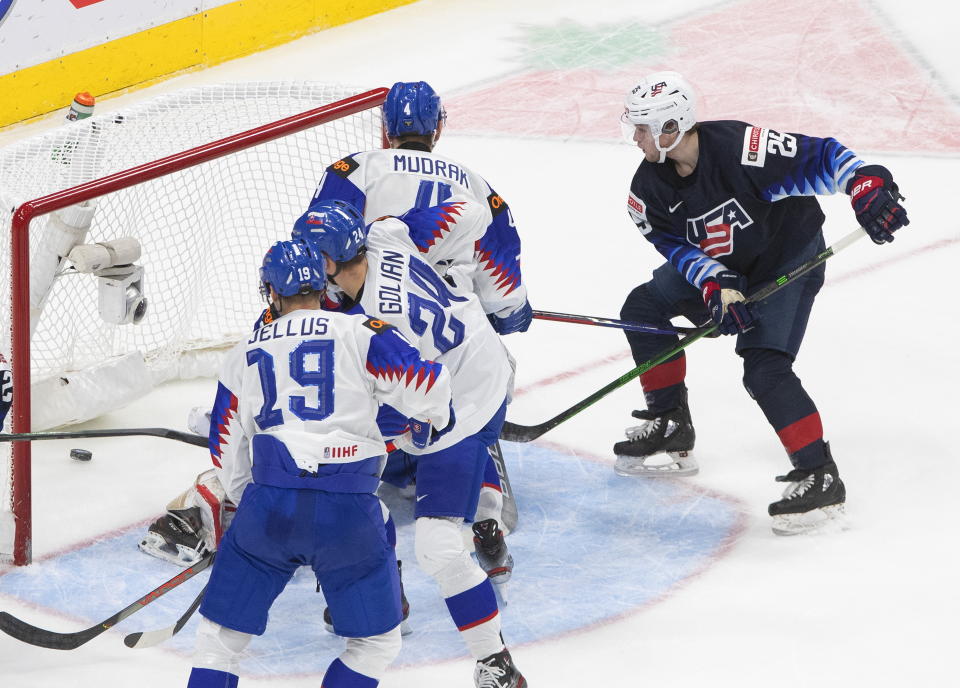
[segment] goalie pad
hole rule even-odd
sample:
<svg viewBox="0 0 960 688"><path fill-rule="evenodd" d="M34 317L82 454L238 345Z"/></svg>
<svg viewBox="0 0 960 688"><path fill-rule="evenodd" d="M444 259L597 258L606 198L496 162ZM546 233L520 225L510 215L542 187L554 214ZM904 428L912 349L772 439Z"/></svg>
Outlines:
<svg viewBox="0 0 960 688"><path fill-rule="evenodd" d="M216 550L223 534L229 526L237 508L227 497L214 469L210 469L197 476L192 486L178 496L167 505L167 513L152 524L138 547L145 553L185 567L195 564L205 553Z"/></svg>

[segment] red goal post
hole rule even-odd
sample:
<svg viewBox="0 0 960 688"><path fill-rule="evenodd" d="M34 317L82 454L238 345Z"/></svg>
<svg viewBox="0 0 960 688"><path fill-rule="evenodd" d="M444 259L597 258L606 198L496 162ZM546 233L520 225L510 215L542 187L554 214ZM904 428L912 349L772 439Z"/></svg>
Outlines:
<svg viewBox="0 0 960 688"><path fill-rule="evenodd" d="M10 229L10 341L11 367L14 384L14 400L11 412L13 433L31 432L31 377L30 222L41 216L190 168L345 117L378 107L384 102L388 89L378 88L267 124L59 191L19 204L13 213ZM32 490L30 442L14 442L12 450L10 505L14 526L12 560L17 566L29 563L32 556Z"/></svg>

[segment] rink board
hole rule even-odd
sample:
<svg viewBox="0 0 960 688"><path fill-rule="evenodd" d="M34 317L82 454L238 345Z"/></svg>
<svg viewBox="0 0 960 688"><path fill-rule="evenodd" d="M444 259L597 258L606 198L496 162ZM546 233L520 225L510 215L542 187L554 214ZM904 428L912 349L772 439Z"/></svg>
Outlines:
<svg viewBox="0 0 960 688"><path fill-rule="evenodd" d="M679 479L642 480L617 477L608 463L571 454L553 446L502 444L519 504L519 528L508 540L516 561L515 575L507 590L509 603L502 611L504 636L511 646L536 642L611 621L670 596L729 550L743 529L745 519L736 502L720 494L702 491ZM0 576L0 604L5 595L44 609L72 613L61 622L45 624L53 630L74 631L102 620L176 573L173 566L138 553L136 544L146 525L136 524L80 547ZM323 600L310 570L301 569L273 607L266 635L253 639L241 668L245 676L322 674L329 660L341 651L341 641L322 629ZM433 582L417 569L413 552L412 501L387 498L398 524L398 556L405 561L404 580L414 633L406 638L397 665L416 665L463 657L467 654ZM208 576L202 573L92 642L119 642L126 633L163 627L173 622L198 592ZM162 648L188 656L192 648L197 617Z"/></svg>

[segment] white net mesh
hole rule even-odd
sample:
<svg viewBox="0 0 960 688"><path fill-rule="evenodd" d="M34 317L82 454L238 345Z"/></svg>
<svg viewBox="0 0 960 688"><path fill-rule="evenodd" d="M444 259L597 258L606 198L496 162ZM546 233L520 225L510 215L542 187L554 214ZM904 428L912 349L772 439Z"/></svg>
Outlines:
<svg viewBox="0 0 960 688"><path fill-rule="evenodd" d="M288 238L291 223L305 210L325 166L346 154L380 146L380 110L376 107L100 198L86 244L128 236L137 237L142 247L147 315L139 325L109 325L99 316L97 277L66 273L54 282L31 340L34 431L105 411L103 407L68 418L45 407L58 395L44 394L51 383L74 383L84 370L130 355L144 361L153 385L170 378L214 373L217 357L186 357L206 361L202 367L184 365L185 355L225 347L248 332L262 308L257 287L257 270L265 250L276 240ZM0 261L9 275L11 210L21 203L355 95L364 90L301 82L214 85L167 94L127 109L71 123L0 150ZM30 226L31 265L43 240L48 217L36 218ZM10 283L0 279L0 321L10 323ZM0 350L9 361L9 330L3 327ZM121 404L128 397L120 388L104 390ZM132 387L143 392L143 379L131 380ZM0 475L1 485L8 486L9 475ZM123 384L110 377L112 388Z"/></svg>

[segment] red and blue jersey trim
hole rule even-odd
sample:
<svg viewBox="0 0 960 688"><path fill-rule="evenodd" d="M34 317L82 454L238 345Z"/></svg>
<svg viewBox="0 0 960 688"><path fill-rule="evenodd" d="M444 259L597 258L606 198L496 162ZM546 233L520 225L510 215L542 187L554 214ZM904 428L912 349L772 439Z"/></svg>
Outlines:
<svg viewBox="0 0 960 688"><path fill-rule="evenodd" d="M422 361L416 351L393 331L385 331L371 339L367 356L366 369L377 378L402 381L405 386L419 390L426 383L424 393L428 393L435 383L442 369L441 364L431 361Z"/></svg>
<svg viewBox="0 0 960 688"><path fill-rule="evenodd" d="M451 231L457 223L457 219L461 214L464 201L443 203L426 208L414 208L399 217L409 228L409 235L411 239L421 253L427 253L437 241Z"/></svg>
<svg viewBox="0 0 960 688"><path fill-rule="evenodd" d="M231 422L237 418L238 400L237 396L221 383L219 383L211 415L210 431L208 442L212 463L218 468L222 468L220 458L222 457L223 445L227 443L231 428Z"/></svg>

